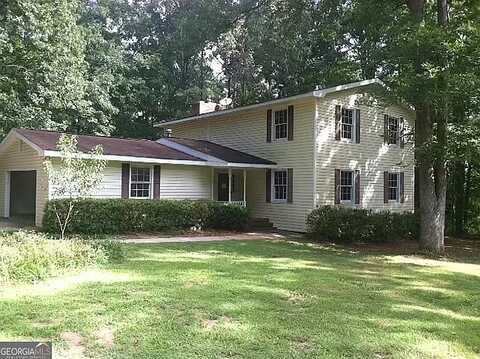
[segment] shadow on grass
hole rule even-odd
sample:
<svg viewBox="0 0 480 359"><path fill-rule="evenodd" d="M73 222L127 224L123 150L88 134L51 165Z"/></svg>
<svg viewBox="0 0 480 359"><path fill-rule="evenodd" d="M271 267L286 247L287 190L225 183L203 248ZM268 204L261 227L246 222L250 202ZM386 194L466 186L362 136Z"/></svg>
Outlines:
<svg viewBox="0 0 480 359"><path fill-rule="evenodd" d="M343 249L277 241L229 242L129 246L126 262L109 266L111 277L128 275L131 280L83 283L51 296L39 297L25 296L0 301L2 317L1 338L19 338L52 339L58 343L60 334L65 331L79 332L85 339L86 354L95 357L129 358L174 357L336 357L443 356L474 356L480 352L480 294L478 285L480 266L452 271L441 263L403 262L389 256L364 255ZM101 326L112 327L115 333L115 346L110 350L99 345L92 334Z"/></svg>

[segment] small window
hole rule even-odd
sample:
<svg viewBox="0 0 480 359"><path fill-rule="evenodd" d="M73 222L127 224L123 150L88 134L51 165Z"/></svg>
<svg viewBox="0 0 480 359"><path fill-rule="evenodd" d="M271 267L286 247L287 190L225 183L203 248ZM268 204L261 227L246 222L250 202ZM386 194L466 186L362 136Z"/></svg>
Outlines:
<svg viewBox="0 0 480 359"><path fill-rule="evenodd" d="M282 202L287 200L288 175L286 170L279 170L273 172L273 200Z"/></svg>
<svg viewBox="0 0 480 359"><path fill-rule="evenodd" d="M288 132L287 109L279 111L275 111L273 127L274 127L274 133L275 139L286 139L288 134Z"/></svg>
<svg viewBox="0 0 480 359"><path fill-rule="evenodd" d="M399 174L397 173L389 173L388 176L388 197L389 201L398 201L399 199Z"/></svg>
<svg viewBox="0 0 480 359"><path fill-rule="evenodd" d="M399 128L399 119L394 117L389 116L388 119L388 144L397 144L398 140Z"/></svg>
<svg viewBox="0 0 480 359"><path fill-rule="evenodd" d="M354 172L352 171L341 171L340 174L340 201L343 202L353 202L354 184L353 178L354 176Z"/></svg>
<svg viewBox="0 0 480 359"><path fill-rule="evenodd" d="M149 168L131 167L130 190L130 197L133 198L147 199L151 198L150 194L151 190L151 169Z"/></svg>
<svg viewBox="0 0 480 359"><path fill-rule="evenodd" d="M345 139L353 140L354 126L354 111L355 110L351 109L342 108L341 129L341 136L344 140Z"/></svg>

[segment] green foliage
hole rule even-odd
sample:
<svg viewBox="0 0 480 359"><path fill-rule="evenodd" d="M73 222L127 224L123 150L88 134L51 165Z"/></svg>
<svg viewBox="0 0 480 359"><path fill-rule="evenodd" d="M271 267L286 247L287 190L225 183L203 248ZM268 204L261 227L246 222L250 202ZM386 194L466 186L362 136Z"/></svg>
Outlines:
<svg viewBox="0 0 480 359"><path fill-rule="evenodd" d="M122 251L119 244L100 240L87 240L80 238L75 238L67 240L57 240L42 234L31 232L20 231L18 232L0 232L0 282L19 281L29 282L39 280L68 271L106 262L110 259L117 259L122 257Z"/></svg>
<svg viewBox="0 0 480 359"><path fill-rule="evenodd" d="M208 202L209 211L209 215L206 220L205 225L206 228L218 229L235 230L244 230L247 224L249 217L248 211L246 207L236 205L232 204L224 204L213 202Z"/></svg>
<svg viewBox="0 0 480 359"><path fill-rule="evenodd" d="M356 241L373 241L377 242L392 241L406 239L416 239L418 236L418 220L414 213L395 213L386 211L382 212L376 212L369 210L327 206L323 206L312 211L307 218L307 231L308 235L317 240L324 240L345 242Z"/></svg>
<svg viewBox="0 0 480 359"><path fill-rule="evenodd" d="M81 199L76 202L73 216L67 231L71 233L98 234L110 234L134 232L158 232L172 230L183 230L193 228L232 229L241 229L245 226L248 219L248 214L245 208L233 205L224 206L214 202L205 201L145 200L123 199ZM66 213L68 209L68 202L62 199L49 201L45 214L43 226L47 232L58 232L58 226L55 213L55 208L61 213Z"/></svg>

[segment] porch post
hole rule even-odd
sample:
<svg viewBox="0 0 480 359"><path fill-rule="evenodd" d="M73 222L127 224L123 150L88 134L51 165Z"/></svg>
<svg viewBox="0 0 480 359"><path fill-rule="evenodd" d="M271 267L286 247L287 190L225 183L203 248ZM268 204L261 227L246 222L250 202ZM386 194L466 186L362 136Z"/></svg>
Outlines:
<svg viewBox="0 0 480 359"><path fill-rule="evenodd" d="M232 197L232 170L233 169L229 168L228 172L229 186L228 201L230 204Z"/></svg>
<svg viewBox="0 0 480 359"><path fill-rule="evenodd" d="M246 205L246 191L247 187L246 184L247 174L246 169L243 169L243 200L245 207Z"/></svg>
<svg viewBox="0 0 480 359"><path fill-rule="evenodd" d="M215 168L211 167L211 199L213 202L214 198L214 169Z"/></svg>

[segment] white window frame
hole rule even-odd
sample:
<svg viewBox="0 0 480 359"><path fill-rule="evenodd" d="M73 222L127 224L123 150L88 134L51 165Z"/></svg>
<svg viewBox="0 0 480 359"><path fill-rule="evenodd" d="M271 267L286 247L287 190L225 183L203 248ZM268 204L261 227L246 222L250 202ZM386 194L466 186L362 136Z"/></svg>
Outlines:
<svg viewBox="0 0 480 359"><path fill-rule="evenodd" d="M349 143L354 143L356 140L356 109L342 106L341 108L340 127L340 137L341 141ZM351 126L352 132L352 136L353 137L349 138L343 136L343 128L344 124L343 119L344 119L343 115L344 111L351 111L352 113L352 122Z"/></svg>
<svg viewBox="0 0 480 359"><path fill-rule="evenodd" d="M387 115L387 144L390 145L395 146L400 145L400 118L395 116ZM391 120L395 120L397 124L397 128L395 137L395 142L393 143L390 142L391 138L391 134L390 136L391 131L390 126L390 122Z"/></svg>
<svg viewBox="0 0 480 359"><path fill-rule="evenodd" d="M276 170L272 170L271 183L271 198L272 203L287 203L288 201L288 170L286 169L274 169ZM283 199L277 199L276 197L275 184L275 174L279 172L284 172L285 174L285 198Z"/></svg>
<svg viewBox="0 0 480 359"><path fill-rule="evenodd" d="M388 172L388 202L395 203L401 202L400 201L400 173L398 172ZM396 182L397 186L395 187L391 187L390 184L390 177L391 175L395 175L396 177ZM390 196L390 190L392 189L395 188L396 190L396 199L391 199Z"/></svg>
<svg viewBox="0 0 480 359"><path fill-rule="evenodd" d="M347 169L343 170L340 170L339 187L339 195L340 203L346 205L351 205L355 204L355 170ZM342 185L342 174L347 172L351 173L352 177L352 182L351 186ZM342 197L342 187L351 187L351 199L349 200L343 200Z"/></svg>
<svg viewBox="0 0 480 359"><path fill-rule="evenodd" d="M272 129L272 137L275 142L279 142L288 141L288 109L280 109L276 110L273 110ZM277 137L276 130L277 126L283 126L284 124L286 129L285 136L286 137ZM276 115L279 111L280 112L284 113L285 123L279 124L275 124Z"/></svg>
<svg viewBox="0 0 480 359"><path fill-rule="evenodd" d="M152 199L153 197L153 166L137 165L132 164L130 165L129 178L129 198L132 199L137 199L141 200L148 199ZM149 180L149 196L147 197L136 197L132 196L132 171L134 168L143 169L149 169L149 175L150 173ZM138 181L134 183L148 183L146 182L138 182Z"/></svg>

